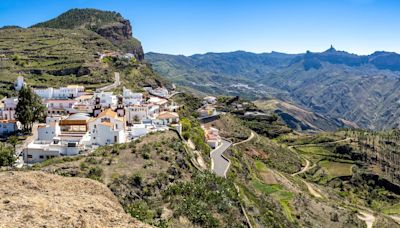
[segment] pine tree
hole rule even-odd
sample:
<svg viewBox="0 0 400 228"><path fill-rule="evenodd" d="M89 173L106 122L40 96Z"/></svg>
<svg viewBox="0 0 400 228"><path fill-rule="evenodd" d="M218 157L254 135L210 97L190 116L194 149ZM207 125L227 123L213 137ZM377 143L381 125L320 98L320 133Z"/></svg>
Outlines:
<svg viewBox="0 0 400 228"><path fill-rule="evenodd" d="M21 122L23 132L28 133L32 131L33 122L38 121L44 117L45 108L42 104L41 98L36 94L33 91L30 87L24 86L19 92L18 103L16 109L16 116L17 120Z"/></svg>

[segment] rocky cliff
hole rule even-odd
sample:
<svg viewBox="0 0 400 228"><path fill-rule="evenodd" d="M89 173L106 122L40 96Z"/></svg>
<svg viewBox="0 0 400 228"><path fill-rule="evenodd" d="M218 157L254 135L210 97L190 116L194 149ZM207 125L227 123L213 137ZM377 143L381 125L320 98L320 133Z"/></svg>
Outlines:
<svg viewBox="0 0 400 228"><path fill-rule="evenodd" d="M144 53L140 41L132 37L132 27L130 21L123 18L120 14L116 12L96 10L97 9L72 9L51 20L34 25L32 27L52 28L61 29L87 29L93 31L102 36L126 52L134 54L138 60L144 60Z"/></svg>
<svg viewBox="0 0 400 228"><path fill-rule="evenodd" d="M0 186L0 227L151 227L136 220L125 213L113 194L103 185L98 182L89 179L77 178L71 178L39 172L0 172L0 179L2 184Z"/></svg>

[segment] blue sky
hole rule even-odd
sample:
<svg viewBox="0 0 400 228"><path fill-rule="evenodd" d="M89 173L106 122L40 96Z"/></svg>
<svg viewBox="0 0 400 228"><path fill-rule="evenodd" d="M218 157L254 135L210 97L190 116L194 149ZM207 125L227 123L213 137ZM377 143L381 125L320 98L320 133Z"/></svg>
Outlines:
<svg viewBox="0 0 400 228"><path fill-rule="evenodd" d="M146 52L151 51L164 53L189 55L194 53L221 52L240 50L250 51L259 53L263 52L278 51L292 53L301 53L307 50L316 51L322 51L328 48L332 44L338 49L360 54L368 54L378 50L382 50L400 52L400 1L394 0L140 0L6 0L0 0L0 26L7 25L17 25L25 27L54 17L71 8L94 8L117 11L132 22L134 36L141 40Z"/></svg>

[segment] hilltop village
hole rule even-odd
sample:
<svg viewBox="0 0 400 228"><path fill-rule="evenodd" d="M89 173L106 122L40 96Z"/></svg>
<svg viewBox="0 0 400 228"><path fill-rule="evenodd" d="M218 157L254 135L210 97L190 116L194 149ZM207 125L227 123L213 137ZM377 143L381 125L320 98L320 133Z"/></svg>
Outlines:
<svg viewBox="0 0 400 228"><path fill-rule="evenodd" d="M27 138L22 149L15 153L19 158L19 165L37 163L59 156L72 156L90 152L101 146L125 143L135 140L152 132L173 130L181 134L182 128L178 112L181 106L173 102L170 98L179 92L169 91L165 88L158 88L144 87L142 92L134 92L124 87L121 94L115 94L111 92L106 92L104 88L93 91L86 90L84 86L76 85L70 85L59 88L33 88L34 93L40 97L45 108L45 123L35 123L32 130L32 135ZM9 97L2 100L0 108L0 135L3 137L15 134L22 128L16 117L16 109L18 102L18 97ZM221 142L217 129L204 127L206 140L211 149L219 146ZM209 107L217 100L213 97L205 97L204 102L204 107L198 110L200 118L214 117L216 110ZM15 90L19 91L26 83L21 75L15 83Z"/></svg>

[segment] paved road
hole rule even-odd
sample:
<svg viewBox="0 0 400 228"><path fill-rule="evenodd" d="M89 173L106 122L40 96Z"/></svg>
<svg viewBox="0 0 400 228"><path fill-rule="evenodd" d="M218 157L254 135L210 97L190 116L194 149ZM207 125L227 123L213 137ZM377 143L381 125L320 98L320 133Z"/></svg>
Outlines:
<svg viewBox="0 0 400 228"><path fill-rule="evenodd" d="M97 92L108 91L106 90L111 90L119 86L120 84L120 76L119 72L115 72L114 74L115 76L115 80L113 84L105 86L105 87L100 88L96 89Z"/></svg>
<svg viewBox="0 0 400 228"><path fill-rule="evenodd" d="M225 151L231 146L231 143L223 139L221 145L212 151L210 155L212 161L211 168L213 172L217 175L222 177L226 177L226 174L229 168L230 164L229 160L228 160L222 156Z"/></svg>

